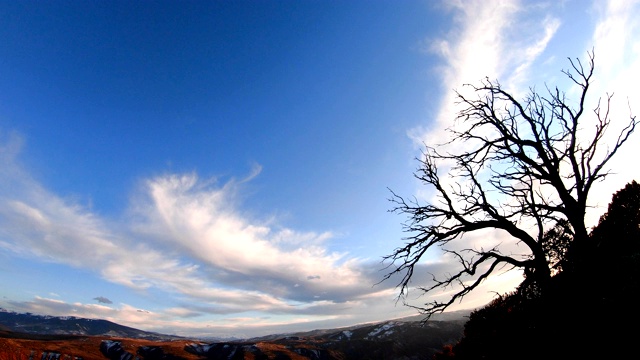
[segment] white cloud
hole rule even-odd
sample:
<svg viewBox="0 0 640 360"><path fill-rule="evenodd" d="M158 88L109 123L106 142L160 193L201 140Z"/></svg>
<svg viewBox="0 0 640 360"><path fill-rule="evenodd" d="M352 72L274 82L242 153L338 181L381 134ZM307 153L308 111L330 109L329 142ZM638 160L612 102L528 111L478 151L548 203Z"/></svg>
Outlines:
<svg viewBox="0 0 640 360"><path fill-rule="evenodd" d="M62 300L43 297L35 296L33 300L21 302L8 301L9 305L18 312L32 312L30 313L58 316L74 316L88 318L101 318L110 319L116 310L104 305L94 304L68 303Z"/></svg>
<svg viewBox="0 0 640 360"><path fill-rule="evenodd" d="M146 184L147 198L136 206L138 219L145 219L135 228L150 241L157 241L195 259L207 269L225 273L216 280L238 285L245 281L262 290L261 285L278 288L279 295L286 298L292 296L291 291L305 291L328 292L349 287L357 289L361 288L362 279L358 270L358 260L349 257L345 254L329 252L322 244L330 237L330 233L306 233L284 228L274 229L271 220L262 221L243 217L232 200L238 184L232 181L220 187L213 186L211 182L199 180L195 174L176 176L167 176L150 180ZM306 281L309 276L319 276L322 280L311 283Z"/></svg>
<svg viewBox="0 0 640 360"><path fill-rule="evenodd" d="M85 318L104 319L124 325L155 332L197 337L209 336L234 337L249 337L265 335L276 332L288 332L308 330L312 328L331 328L375 321L380 321L416 314L413 310L401 306L393 307L393 292L390 288L365 295L361 299L338 304L326 301L320 302L314 306L321 311L316 311L304 305L290 307L293 314L284 312L279 313L247 312L242 316L235 314L212 317L208 316L208 312L190 304L183 307L174 307L153 311L140 309L129 304L121 304L109 306L95 304L69 303L62 300L36 296L30 301L7 301L7 306L14 311L57 316L73 316Z"/></svg>
<svg viewBox="0 0 640 360"><path fill-rule="evenodd" d="M606 2L595 1L593 11L596 16L596 25L592 38L596 67L594 75L595 81L592 88L587 110L595 108L598 98L602 97L603 103L607 93L614 94L610 114L612 121L606 142L612 143L622 127L627 125L631 114L636 115L640 113L640 94L637 90L637 85L640 80L640 1L611 0ZM611 195L632 180L640 181L640 168L633 165L640 150L640 129L636 129L631 138L609 164L612 174L603 182L593 188L590 204L596 207L588 213L588 223L594 225L611 200ZM587 114L593 118L592 112Z"/></svg>
<svg viewBox="0 0 640 360"><path fill-rule="evenodd" d="M456 113L454 105L455 97L453 90L460 90L464 83L474 82L485 77L495 78L500 72L500 68L505 65L503 60L504 38L504 30L511 24L518 9L518 1L502 1L488 2L487 1L462 1L450 3L450 8L454 13L454 27L445 39L438 39L432 42L431 50L436 54L441 56L444 61L444 65L438 68L442 78L444 95L435 121L431 122L428 129L422 128L413 129L409 134L419 147L424 143L430 144L440 143L443 138L445 128L451 125Z"/></svg>
<svg viewBox="0 0 640 360"><path fill-rule="evenodd" d="M99 306L95 304L74 304L38 297L31 301L14 305L28 311L63 315L71 313L87 317L102 317L133 326L142 324L145 329L160 328L167 330L176 323L176 318L205 318L213 316L218 320L234 314L265 314L292 323L338 320L347 325L346 307L357 308L368 302L360 298L396 285L391 283L373 286L381 277L381 264L355 258L346 253L331 253L326 246L332 234L299 231L279 225L276 219L267 215L264 220L250 216L241 210L238 200L243 184L249 179L233 180L219 186L213 180L201 181L196 174L168 175L146 180L133 197L132 209L126 222L102 218L75 202L61 198L50 192L23 171L17 161L19 137L4 144L2 156L0 187L0 249L24 256L90 270L108 281L141 292L160 292L182 306L173 308L162 316L164 323L155 323L147 314L132 306ZM380 306L394 306L392 301ZM359 316L364 319L370 312Z"/></svg>
<svg viewBox="0 0 640 360"><path fill-rule="evenodd" d="M201 181L195 174L169 175L148 180L136 196L129 222L123 223L101 218L75 203L62 199L47 191L20 169L14 161L2 163L3 175L11 172L15 176L2 176L0 189L14 189L0 192L0 220L4 250L93 271L109 281L140 291L159 292L179 305L163 310L144 310L128 304L110 305L74 303L40 297L24 302L8 301L13 310L55 315L72 315L91 318L102 318L126 325L153 331L191 335L217 335L256 336L275 331L294 331L317 327L335 327L414 314L414 310L395 305L396 283L392 280L373 286L382 278L381 263L329 252L325 246L331 234L303 232L280 226L271 216L262 222L244 214L236 201L241 182L231 181L220 186L211 181Z"/></svg>
<svg viewBox="0 0 640 360"><path fill-rule="evenodd" d="M556 33L561 24L560 19L547 15L541 24L542 26L541 32L542 36L538 38L534 38L532 42L523 44L523 49L517 48L512 53L516 53L518 57L512 60L516 63L515 68L508 76L505 86L509 89L513 89L518 96L523 95L522 92L530 86L527 82L531 76L530 72L533 64L540 56Z"/></svg>
<svg viewBox="0 0 640 360"><path fill-rule="evenodd" d="M487 1L458 1L448 5L454 13L454 26L446 38L433 40L430 49L433 53L440 56L445 63L437 68L441 75L443 94L436 119L430 119L429 125L412 129L409 134L419 148L423 143L434 145L442 143L447 136L444 130L452 125L457 113L454 89L464 94L469 90L463 84L476 84L484 78L505 80L504 87L517 94L524 94L528 89L527 81L530 77L530 68L543 53L560 26L561 20L552 15L552 8L515 0Z"/></svg>

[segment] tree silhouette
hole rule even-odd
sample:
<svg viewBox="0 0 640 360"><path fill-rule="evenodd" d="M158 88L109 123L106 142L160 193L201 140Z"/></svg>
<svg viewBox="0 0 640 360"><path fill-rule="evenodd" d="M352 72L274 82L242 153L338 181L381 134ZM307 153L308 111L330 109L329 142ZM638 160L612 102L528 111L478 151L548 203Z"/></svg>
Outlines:
<svg viewBox="0 0 640 360"><path fill-rule="evenodd" d="M486 79L478 85L468 85L473 91L474 97L456 92L458 103L462 108L457 117L458 126L449 128L451 140L443 145L456 151L449 152L427 145L419 162L420 166L414 175L422 183L435 191L436 200L423 204L415 198L404 198L391 190L392 211L408 216L403 228L408 234L404 245L385 257L389 270L383 281L400 274L400 300L406 296L415 270L423 256L430 250L440 249L455 258L459 265L456 271L433 277L431 285L417 288L427 294L435 290L456 286L454 294L444 301L430 301L421 306L410 305L428 316L442 311L471 292L493 273L505 267L522 269L528 281L539 293L544 292L553 273L563 267L563 260L570 242L576 260L590 241L585 223L587 199L593 185L610 174L606 165L630 136L638 123L633 115L611 144L601 144L612 120L609 113L612 95L608 95L602 105L599 101L590 118L585 108L585 100L590 87L594 70L594 52L588 55L588 63L585 68L579 59L569 61L571 69L562 71L580 92L575 104L570 103L564 91L547 87L544 95L532 90L522 101L503 89L499 82ZM518 255L503 251L500 244L489 249L460 246L463 235L479 232L486 229L495 229L507 234L516 241L525 245L526 253ZM450 166L443 175L438 166L442 164Z"/></svg>

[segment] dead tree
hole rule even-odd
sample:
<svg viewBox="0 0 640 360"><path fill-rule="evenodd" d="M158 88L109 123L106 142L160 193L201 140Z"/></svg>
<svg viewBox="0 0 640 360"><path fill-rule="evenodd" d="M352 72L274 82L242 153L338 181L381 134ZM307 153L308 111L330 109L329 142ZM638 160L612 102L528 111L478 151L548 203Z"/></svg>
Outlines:
<svg viewBox="0 0 640 360"><path fill-rule="evenodd" d="M471 97L456 93L460 109L455 126L448 129L452 139L439 149L428 146L419 160L420 167L414 174L417 179L436 193L435 200L425 204L414 197L407 199L391 191L392 211L408 216L403 228L409 235L404 238L405 244L384 257L388 271L383 281L401 275L399 299L404 299L408 292L413 275L423 256L430 250L441 250L453 256L459 263L456 271L438 276L434 275L430 285L416 288L427 296L437 289L454 287L454 294L445 301L431 301L421 306L410 305L428 316L443 311L479 286L487 277L504 267L524 270L525 277L540 289L545 288L559 259L552 259L563 252L548 253L553 247L546 243L549 229L562 225L574 245L589 242L585 220L588 195L594 184L610 174L607 164L633 132L638 123L633 115L612 143L605 144L603 139L611 122L610 107L612 95L607 95L603 104L599 101L592 114L585 110L585 99L591 83L594 69L594 53L588 53L588 65L584 67L579 59L569 61L571 68L561 71L580 89L576 104L570 104L564 91L547 87L543 96L532 88L524 100L518 100L497 82L486 79L476 86L467 84L473 91ZM488 249L460 246L463 236L484 229L495 229L506 233L526 249L524 254L502 253L500 245ZM444 178L437 166L443 164L448 167Z"/></svg>

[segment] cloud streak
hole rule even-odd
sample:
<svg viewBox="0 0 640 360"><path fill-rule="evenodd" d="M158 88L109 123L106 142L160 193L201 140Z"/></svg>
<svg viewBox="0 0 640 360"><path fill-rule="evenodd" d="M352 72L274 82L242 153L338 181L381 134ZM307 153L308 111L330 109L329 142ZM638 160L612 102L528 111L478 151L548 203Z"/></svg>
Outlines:
<svg viewBox="0 0 640 360"><path fill-rule="evenodd" d="M193 174L179 176L169 176L150 180L145 184L147 199L137 206L140 222L136 229L148 239L159 245L167 246L189 256L207 269L207 276L227 286L247 286L254 290L275 293L280 297L300 301L307 301L320 294L326 294L337 301L346 288L351 289L351 294L365 290L362 285L362 274L358 267L359 260L340 253L328 252L322 244L333 235L328 232L319 234L300 232L270 224L274 220L262 221L243 218L231 200L238 189L234 181L219 187L212 186L206 181L201 181ZM309 282L309 276L323 281Z"/></svg>
<svg viewBox="0 0 640 360"><path fill-rule="evenodd" d="M210 179L202 180L195 174L170 174L144 180L135 194L125 222L98 216L83 206L49 192L21 168L18 160L21 144L19 136L15 135L3 144L0 195L0 248L22 256L93 271L104 279L142 293L161 291L178 305L159 315L165 321L157 323L133 306L123 304L113 308L89 304L71 303L39 297L21 304L13 303L13 308L64 316L64 312L91 317L108 316L126 324L166 330L185 321L174 318L192 319L189 326L195 326L204 319L224 322L247 313L246 319L254 319L257 314L268 315L274 324L298 324L319 323L340 317L340 321L363 319L371 315L364 309L381 306L372 301L371 295L394 288L393 282L375 285L381 278L379 262L328 251L326 244L332 237L331 232L318 233L299 231L282 226L272 217L258 218L240 211L239 194L248 179L232 180L222 184ZM392 295L379 313L410 313L408 309L394 309ZM233 322L233 328L247 326L258 329L251 320ZM92 298L99 303L111 305L113 301L103 296ZM260 321L267 327L271 323Z"/></svg>
<svg viewBox="0 0 640 360"><path fill-rule="evenodd" d="M630 117L640 113L640 95L637 90L637 84L640 79L640 0L622 1L611 0L606 2L594 2L592 11L596 16L595 28L590 43L595 51L596 77L589 102L588 110L595 109L598 99L608 94L613 94L610 112L612 122L605 141L612 143L622 127L627 125ZM587 215L588 224L596 225L598 219L606 210L612 194L633 180L640 181L640 168L631 165L640 151L640 135L637 128L630 140L622 147L609 164L612 174L603 182L595 184L589 203L594 207Z"/></svg>
<svg viewBox="0 0 640 360"><path fill-rule="evenodd" d="M530 76L530 68L542 54L560 26L560 20L552 15L550 9L528 4L515 0L507 0L490 2L475 0L447 3L448 10L453 13L454 23L446 37L430 41L429 51L442 59L443 63L437 68L441 75L443 94L436 118L431 120L428 126L415 128L409 134L419 148L424 143L434 145L446 138L444 129L452 125L457 113L454 89L464 94L467 90L463 85L469 83L475 83L487 77L491 79L509 79L504 84L506 88L517 93L521 93L529 88L525 82ZM535 12L537 16L530 16ZM541 23L539 17L544 19Z"/></svg>

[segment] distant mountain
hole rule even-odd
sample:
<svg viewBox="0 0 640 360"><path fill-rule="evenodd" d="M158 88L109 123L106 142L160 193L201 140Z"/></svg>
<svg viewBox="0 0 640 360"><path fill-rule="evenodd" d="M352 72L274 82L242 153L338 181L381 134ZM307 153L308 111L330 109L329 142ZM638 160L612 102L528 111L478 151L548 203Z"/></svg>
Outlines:
<svg viewBox="0 0 640 360"><path fill-rule="evenodd" d="M32 334L61 335L102 336L140 339L155 340L164 340L181 339L180 337L144 331L137 329L121 325L105 320L80 318L71 316L60 317L27 313L17 313L0 308L0 329L21 333Z"/></svg>
<svg viewBox="0 0 640 360"><path fill-rule="evenodd" d="M423 324L424 315L417 315L389 320L387 321L367 323L338 328L328 329L319 329L302 332L272 334L260 337L251 338L246 340L255 342L260 341L269 341L279 339L296 337L305 338L309 337L318 338L334 337L335 334L354 332L358 334L364 334L367 330L374 331L376 328L385 324L392 327L409 328L419 328L423 330L439 326L443 324L450 324L457 327L466 323L472 310L461 310L439 314L434 314L428 322ZM368 337L370 339L392 335L386 332L381 332Z"/></svg>
<svg viewBox="0 0 640 360"><path fill-rule="evenodd" d="M327 329L289 334L273 335L252 339L236 344L246 349L248 344L266 342L283 346L296 352L300 355L316 354L308 357L312 359L431 359L435 353L441 351L445 345L456 343L462 336L470 311L461 311L439 315L424 324L422 315L376 323L366 324L336 329ZM225 344L228 350L232 344ZM218 343L209 345L222 345ZM208 357L212 359L217 357Z"/></svg>
<svg viewBox="0 0 640 360"><path fill-rule="evenodd" d="M425 360L430 359L446 345L455 343L461 338L469 312L448 313L422 324L420 316L334 329L325 329L296 333L273 335L258 338L233 341L205 341L147 332L113 323L105 320L95 320L73 317L59 317L11 312L0 308L0 359L6 359L5 355L21 352L21 357L10 357L10 359L26 359L41 355L43 359L136 359L150 360L231 359L278 359L347 360L354 359Z"/></svg>

